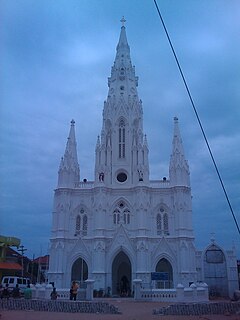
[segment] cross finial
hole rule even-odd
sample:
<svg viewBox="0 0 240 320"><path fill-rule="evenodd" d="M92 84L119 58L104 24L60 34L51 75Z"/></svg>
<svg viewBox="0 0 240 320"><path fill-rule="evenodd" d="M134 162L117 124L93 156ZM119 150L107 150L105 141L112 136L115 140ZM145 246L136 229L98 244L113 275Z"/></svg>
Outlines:
<svg viewBox="0 0 240 320"><path fill-rule="evenodd" d="M124 15L120 21L122 24L123 27L124 25L124 24L126 21L124 17Z"/></svg>
<svg viewBox="0 0 240 320"><path fill-rule="evenodd" d="M214 243L215 241L215 233L213 231L211 234L211 242Z"/></svg>

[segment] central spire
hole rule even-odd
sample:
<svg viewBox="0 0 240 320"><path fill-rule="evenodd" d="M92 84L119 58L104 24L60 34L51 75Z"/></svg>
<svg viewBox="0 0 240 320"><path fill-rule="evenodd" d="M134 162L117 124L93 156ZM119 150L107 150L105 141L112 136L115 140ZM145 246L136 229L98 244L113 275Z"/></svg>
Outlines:
<svg viewBox="0 0 240 320"><path fill-rule="evenodd" d="M121 51L123 51L127 49L127 52L130 53L130 49L128 44L126 34L126 30L124 25L124 21L125 22L127 21L123 18L122 17L121 21L123 24L121 28L121 31L119 41L117 47L117 51L123 50ZM124 54L124 52L121 53Z"/></svg>
<svg viewBox="0 0 240 320"><path fill-rule="evenodd" d="M123 100L128 103L129 99L133 101L138 100L137 85L138 87L138 77L135 76L135 68L132 64L130 56L130 48L127 40L126 29L124 25L126 21L123 16L121 20L122 24L118 43L116 49L116 54L115 58L114 63L111 70L111 75L108 79L108 85L109 89L108 96L108 100L112 99Z"/></svg>
<svg viewBox="0 0 240 320"><path fill-rule="evenodd" d="M109 87L107 99L104 103L103 116L103 123L101 135L101 140L97 139L96 152L95 181L104 181L104 184L120 186L129 186L139 182L148 183L149 179L148 156L148 149L146 139L144 139L143 126L143 118L142 103L139 99L137 90L138 82L138 77L135 76L135 68L132 64L130 56L130 48L127 39L125 24L126 21L124 17L120 20L122 24L118 43L116 49L116 56L111 71L111 75L108 79L108 87Z"/></svg>

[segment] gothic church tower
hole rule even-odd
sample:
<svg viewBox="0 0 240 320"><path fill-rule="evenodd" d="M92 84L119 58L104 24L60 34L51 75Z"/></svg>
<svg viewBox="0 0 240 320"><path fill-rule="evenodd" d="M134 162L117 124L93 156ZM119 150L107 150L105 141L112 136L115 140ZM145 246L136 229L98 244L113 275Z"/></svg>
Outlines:
<svg viewBox="0 0 240 320"><path fill-rule="evenodd" d="M108 79L108 85L109 89L107 99L104 103L103 116L103 123L101 137L97 139L96 152L95 181L104 181L105 185L111 187L118 187L124 182L124 187L136 185L140 181L148 184L149 178L148 149L146 135L143 134L143 118L142 103L139 99L137 90L138 82L138 78L135 74L135 67L131 65L130 50L127 40L125 27L124 24L121 28L120 38L117 47L116 57L111 71L111 75Z"/></svg>
<svg viewBox="0 0 240 320"><path fill-rule="evenodd" d="M77 145L75 135L75 124L72 120L64 157L60 162L57 187L54 195L53 216L50 253L49 281L53 281L58 288L68 288L72 280L78 280L83 287L85 279L93 279L95 289L110 289L112 294L119 295L123 292L132 293L134 279L141 279L144 287L152 286L151 273L158 272L165 277L153 284L159 287L170 288L176 287L179 283L186 285L196 280L195 250L193 233L190 177L188 164L185 158L178 120L174 117L174 128L169 169L169 179L149 180L148 144L143 129L143 114L142 103L138 96L138 78L135 74L135 69L131 62L130 51L123 19L114 62L108 82L108 95L104 103L102 129L95 148L95 168L94 181L81 181L77 155Z"/></svg>

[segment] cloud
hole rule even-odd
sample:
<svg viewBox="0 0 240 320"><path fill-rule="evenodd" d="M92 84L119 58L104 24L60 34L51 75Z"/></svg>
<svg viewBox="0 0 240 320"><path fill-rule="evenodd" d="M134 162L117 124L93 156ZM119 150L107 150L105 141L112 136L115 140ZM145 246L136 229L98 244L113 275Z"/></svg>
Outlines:
<svg viewBox="0 0 240 320"><path fill-rule="evenodd" d="M173 117L178 115L186 157L190 164L193 199L193 218L197 247L208 244L211 232L215 232L217 241L230 248L233 240L239 244L237 233L199 127L153 4L143 0L139 6L139 1L78 1L74 0L44 1L6 1L1 1L1 34L0 89L1 99L0 116L2 120L0 128L0 145L1 213L1 233L21 238L29 253L40 252L40 245L47 250L51 227L53 190L56 186L58 166L66 144L71 119L75 118L81 178L93 179L94 153L97 135L101 133L102 108L108 92L107 81L114 59L120 28L119 21L124 14L127 20L127 35L131 50L132 61L139 77L139 98L143 99L144 117L144 130L148 138L151 179L158 179L167 176L173 132ZM238 147L240 143L239 128L240 75L236 70L240 69L238 35L240 26L238 1L231 0L231 7L224 1L204 1L197 2L183 1L179 3L169 1L161 3L161 9L181 63L198 111L235 210L239 213L239 156Z"/></svg>

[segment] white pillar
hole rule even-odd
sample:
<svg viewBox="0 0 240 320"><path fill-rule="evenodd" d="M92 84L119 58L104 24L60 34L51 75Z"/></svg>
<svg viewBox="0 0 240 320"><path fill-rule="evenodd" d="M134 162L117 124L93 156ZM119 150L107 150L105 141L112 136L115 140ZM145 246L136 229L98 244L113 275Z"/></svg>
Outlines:
<svg viewBox="0 0 240 320"><path fill-rule="evenodd" d="M88 279L84 282L87 284L86 293L86 300L90 301L93 300L93 285L95 281L96 280L90 279Z"/></svg>
<svg viewBox="0 0 240 320"><path fill-rule="evenodd" d="M184 286L182 284L178 284L176 289L177 293L177 301L179 302L183 302L184 300Z"/></svg>
<svg viewBox="0 0 240 320"><path fill-rule="evenodd" d="M134 300L140 300L141 298L141 288L142 280L140 279L135 279L133 280L134 286Z"/></svg>

